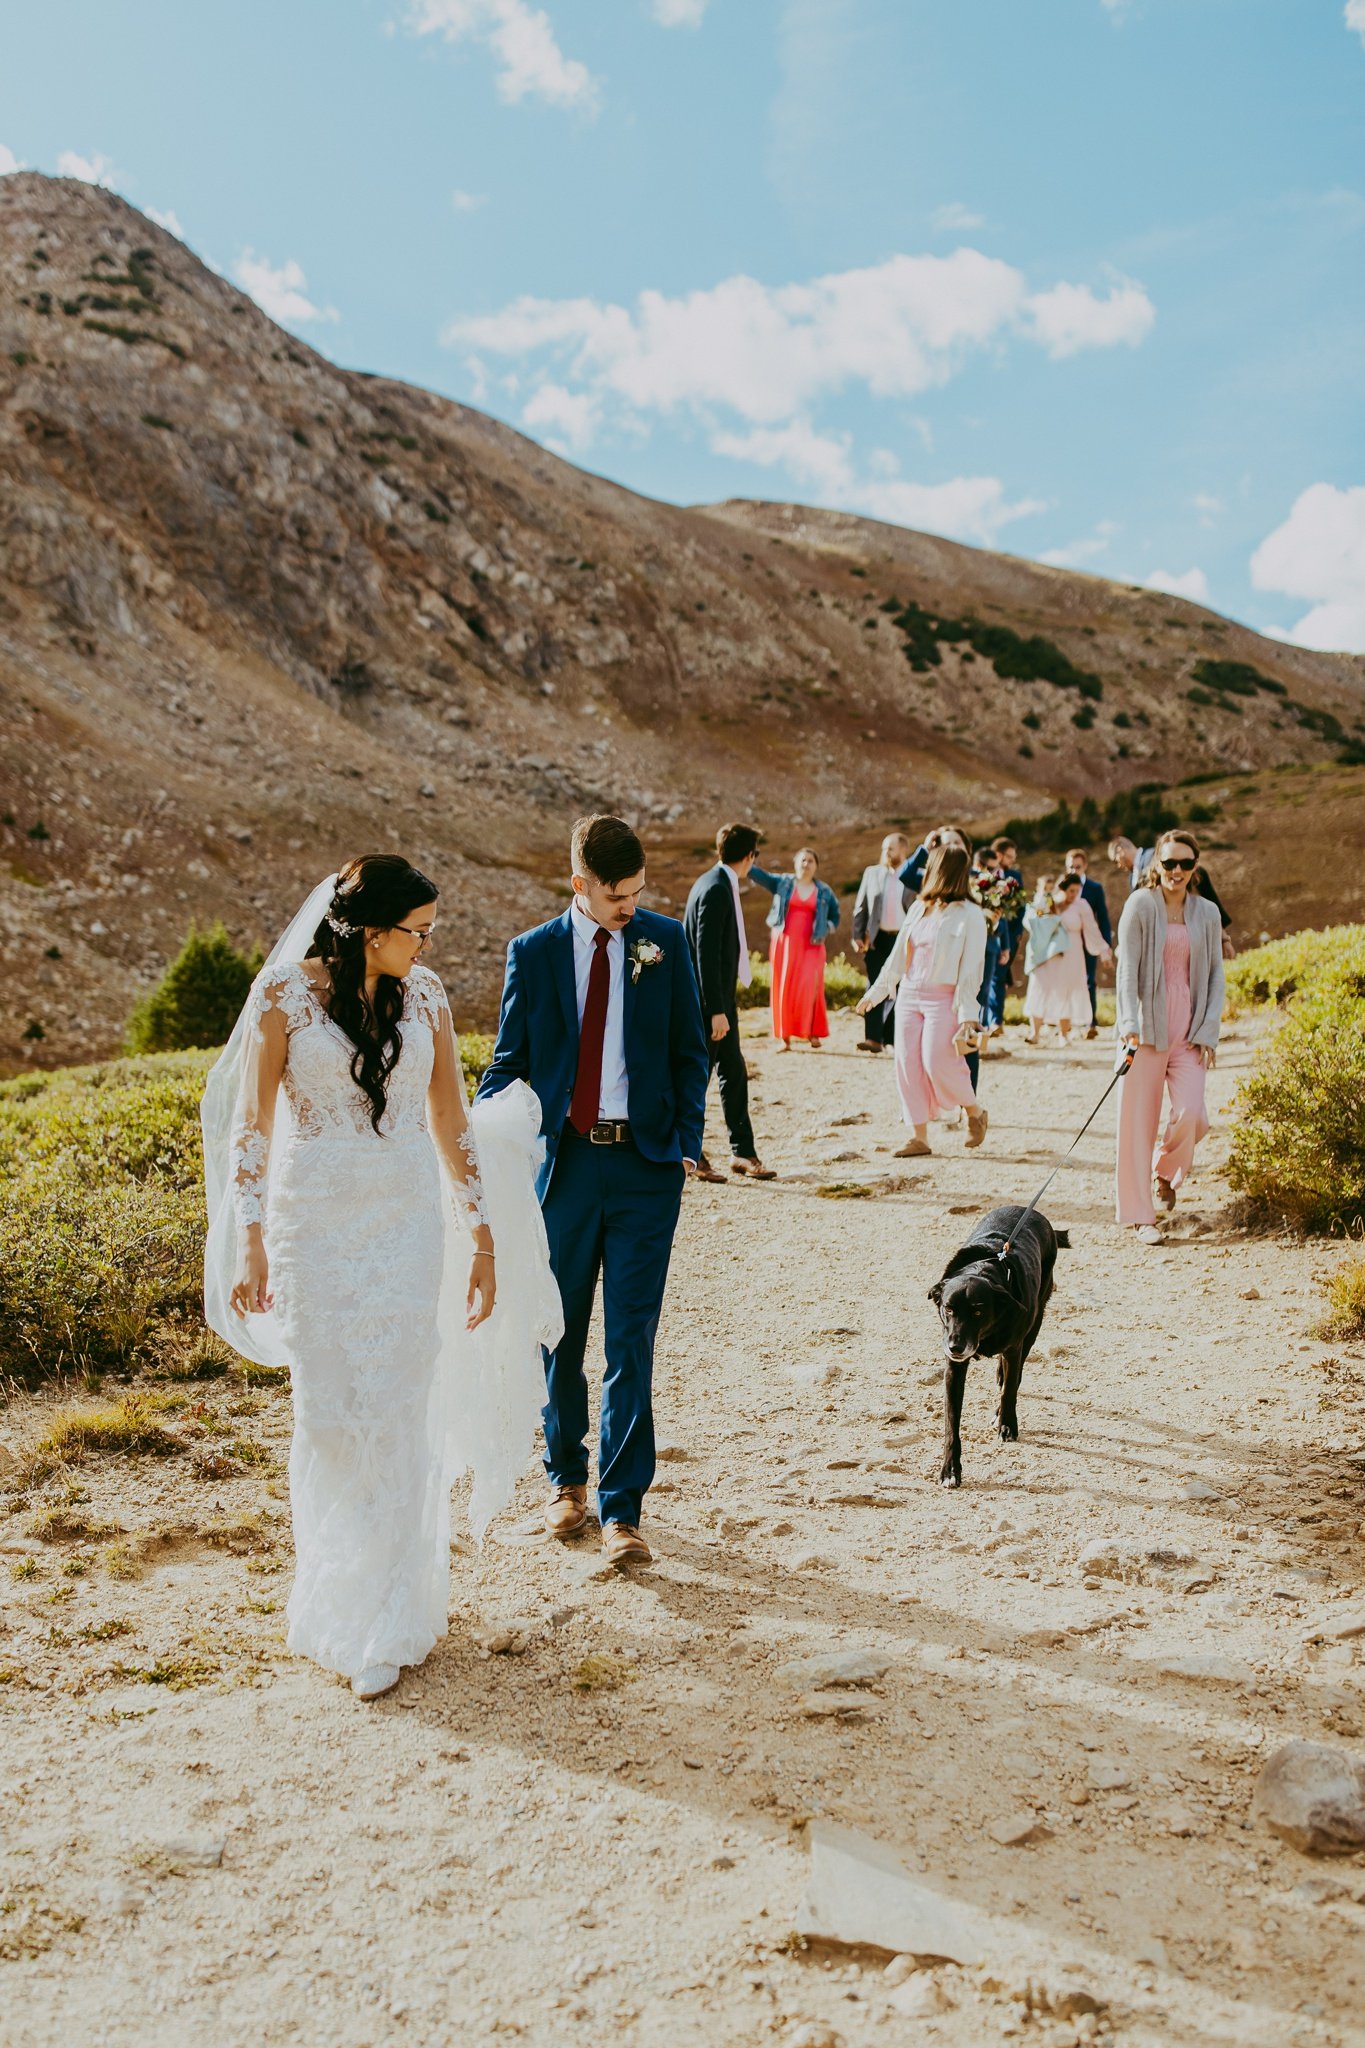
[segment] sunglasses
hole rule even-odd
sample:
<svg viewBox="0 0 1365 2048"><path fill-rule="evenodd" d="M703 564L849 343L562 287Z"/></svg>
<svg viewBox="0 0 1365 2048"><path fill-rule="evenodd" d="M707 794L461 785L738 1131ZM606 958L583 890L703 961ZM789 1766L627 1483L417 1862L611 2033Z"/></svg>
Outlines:
<svg viewBox="0 0 1365 2048"><path fill-rule="evenodd" d="M1168 873L1177 871L1192 872L1197 865L1196 858L1162 858L1159 865L1163 871Z"/></svg>

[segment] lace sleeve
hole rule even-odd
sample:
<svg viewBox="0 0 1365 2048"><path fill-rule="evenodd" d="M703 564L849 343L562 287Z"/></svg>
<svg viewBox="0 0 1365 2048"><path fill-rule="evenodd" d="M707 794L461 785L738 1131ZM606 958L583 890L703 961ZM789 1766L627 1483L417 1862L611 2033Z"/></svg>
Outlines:
<svg viewBox="0 0 1365 2048"><path fill-rule="evenodd" d="M249 999L247 1037L241 1085L230 1140L232 1200L238 1228L264 1223L276 1101L284 1067L287 1045L285 1014L278 982L261 979L254 985Z"/></svg>
<svg viewBox="0 0 1365 2048"><path fill-rule="evenodd" d="M429 1102L431 1131L450 1180L457 1212L471 1230L487 1227L488 1219L475 1139L470 1121L459 1050L447 997L438 977L426 970L413 970L422 975L418 1007L432 1025L435 1047Z"/></svg>

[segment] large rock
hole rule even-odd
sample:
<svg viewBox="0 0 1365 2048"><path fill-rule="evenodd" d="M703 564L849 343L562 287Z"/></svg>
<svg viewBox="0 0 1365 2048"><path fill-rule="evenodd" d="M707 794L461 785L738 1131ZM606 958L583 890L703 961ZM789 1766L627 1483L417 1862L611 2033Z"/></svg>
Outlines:
<svg viewBox="0 0 1365 2048"><path fill-rule="evenodd" d="M889 1656L865 1650L853 1650L819 1654L779 1666L776 1676L783 1683L803 1690L835 1687L856 1687L877 1682L884 1677L892 1662Z"/></svg>
<svg viewBox="0 0 1365 2048"><path fill-rule="evenodd" d="M1253 1798L1253 1810L1275 1833L1304 1853L1343 1854L1365 1849L1365 1756L1333 1745L1296 1740L1283 1745L1267 1760L1258 1778Z"/></svg>

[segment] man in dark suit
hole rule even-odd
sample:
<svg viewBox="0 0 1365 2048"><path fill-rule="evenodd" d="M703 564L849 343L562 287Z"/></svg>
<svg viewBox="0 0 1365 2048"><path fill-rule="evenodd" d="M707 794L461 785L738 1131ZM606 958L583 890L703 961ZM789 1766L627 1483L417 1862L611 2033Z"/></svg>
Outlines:
<svg viewBox="0 0 1365 2048"><path fill-rule="evenodd" d="M730 1143L733 1173L764 1181L776 1177L758 1158L748 1103L748 1075L738 1028L737 984L750 984L751 968L739 886L752 869L762 835L749 825L723 825L717 833L718 862L693 884L683 920L701 996L703 1017L709 1036L710 1066L718 1072L722 1107ZM698 1179L723 1184L725 1176L713 1167L703 1152L698 1165Z"/></svg>
<svg viewBox="0 0 1365 2048"><path fill-rule="evenodd" d="M598 1499L604 1553L615 1564L648 1563L651 1554L639 1530L643 1498L655 1474L655 1445L651 1399L654 1346L685 1178L700 1158L709 1063L697 986L681 924L638 907L645 882L644 848L622 820L598 816L578 821L572 836L573 904L567 912L510 942L495 1054L477 1092L483 1098L523 1079L540 1099L546 1154L539 1185L550 1256L563 1303L564 1335L546 1362L545 1467L552 1489L545 1524L556 1537L575 1536L587 1523L589 1405L584 1356L599 1274L602 1280L606 1361L601 1403Z"/></svg>
<svg viewBox="0 0 1365 2048"><path fill-rule="evenodd" d="M1112 930L1105 892L1102 884L1088 876L1088 857L1084 849L1072 849L1066 855L1065 872L1081 876L1081 896L1090 906L1106 946L1112 945ZM1086 950L1085 959L1091 1014L1091 1024L1086 1033L1087 1039L1094 1039L1098 1033L1098 1020L1096 987L1097 957Z"/></svg>

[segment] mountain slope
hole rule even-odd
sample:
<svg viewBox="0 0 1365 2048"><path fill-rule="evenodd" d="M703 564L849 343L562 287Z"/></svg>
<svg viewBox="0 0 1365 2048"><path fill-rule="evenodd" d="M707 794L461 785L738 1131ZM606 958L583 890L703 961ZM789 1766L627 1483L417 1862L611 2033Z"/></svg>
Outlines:
<svg viewBox="0 0 1365 2048"><path fill-rule="evenodd" d="M780 506L665 507L583 473L466 406L325 361L113 193L22 173L0 180L0 699L7 741L0 783L0 916L9 968L0 1064L78 1057L108 1050L137 991L156 975L190 919L221 915L241 939L269 936L318 875L349 851L398 844L438 875L447 899L442 966L464 1015L490 1014L507 933L556 905L567 822L583 807L620 807L644 825L672 887L722 812L825 838L949 810L984 819L1197 770L1327 762L1360 731L1365 663L1273 644L1194 605L849 517ZM1250 667L1256 682L1199 683L1199 662Z"/></svg>

